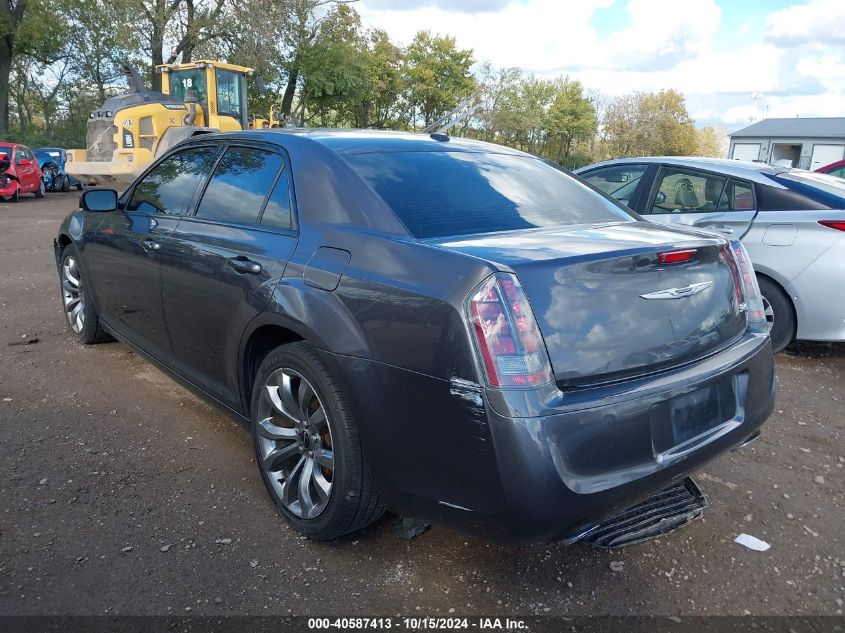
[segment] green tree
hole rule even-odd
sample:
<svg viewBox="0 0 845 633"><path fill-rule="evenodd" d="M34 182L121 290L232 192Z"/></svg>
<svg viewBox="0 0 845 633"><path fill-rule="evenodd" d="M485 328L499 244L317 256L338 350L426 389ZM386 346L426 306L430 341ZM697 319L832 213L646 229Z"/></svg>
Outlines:
<svg viewBox="0 0 845 633"><path fill-rule="evenodd" d="M9 109L10 81L14 58L19 57L31 57L46 65L57 60L61 52L65 25L57 16L52 7L43 0L0 0L0 136L5 136L9 130Z"/></svg>
<svg viewBox="0 0 845 633"><path fill-rule="evenodd" d="M325 18L315 39L307 46L302 57L301 69L303 85L299 104L304 121L306 105L314 112L324 127L331 123L338 124L351 117L351 113L362 100L368 86L366 59L366 42L361 33L360 15L347 5L339 5Z"/></svg>
<svg viewBox="0 0 845 633"><path fill-rule="evenodd" d="M476 116L480 126L480 137L490 143L499 139L507 139L511 141L520 135L518 131L521 125L521 91L523 76L520 68L495 69L489 62L484 62L479 71L479 107Z"/></svg>
<svg viewBox="0 0 845 633"><path fill-rule="evenodd" d="M475 82L470 70L474 62L472 50L458 48L454 37L433 36L428 32L417 32L407 51L406 60L406 70L409 89L409 104L418 109L426 126L473 94Z"/></svg>
<svg viewBox="0 0 845 633"><path fill-rule="evenodd" d="M585 96L582 84L578 81L573 81L567 77L555 83L555 96L545 118L544 127L551 143L555 146L553 159L559 163L570 157L576 143L589 141L595 136L598 125L595 109L590 99Z"/></svg>
<svg viewBox="0 0 845 633"><path fill-rule="evenodd" d="M403 84L402 69L404 58L402 50L392 42L386 32L377 28L367 34L367 46L365 50L366 88L354 110L355 112L354 125L363 128L372 127L380 129L388 126L391 122L395 125L399 123L404 104L402 98Z"/></svg>
<svg viewBox="0 0 845 633"><path fill-rule="evenodd" d="M129 10L131 6L129 0L65 0L62 4L62 16L68 23L67 43L70 51L71 69L77 77L83 77L91 82L101 104L108 97L109 87L124 76L123 66L138 60L140 41L132 28Z"/></svg>

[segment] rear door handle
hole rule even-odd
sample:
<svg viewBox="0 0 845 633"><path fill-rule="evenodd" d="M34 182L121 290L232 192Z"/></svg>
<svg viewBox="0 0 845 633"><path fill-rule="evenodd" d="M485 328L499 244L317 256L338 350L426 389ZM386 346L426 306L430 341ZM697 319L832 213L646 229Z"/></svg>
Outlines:
<svg viewBox="0 0 845 633"><path fill-rule="evenodd" d="M161 249L161 245L157 242L150 239L146 239L141 242L142 246L149 251L157 251Z"/></svg>
<svg viewBox="0 0 845 633"><path fill-rule="evenodd" d="M241 256L238 257L227 259L226 264L237 272L249 274L259 274L262 269L260 264L256 262Z"/></svg>

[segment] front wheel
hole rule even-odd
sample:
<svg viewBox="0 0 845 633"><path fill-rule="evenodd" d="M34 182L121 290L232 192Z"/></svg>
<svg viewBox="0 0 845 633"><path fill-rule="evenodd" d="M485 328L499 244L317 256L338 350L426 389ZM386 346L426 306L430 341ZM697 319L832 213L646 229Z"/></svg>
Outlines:
<svg viewBox="0 0 845 633"><path fill-rule="evenodd" d="M791 302L783 291L772 282L762 277L758 277L758 282L762 296L764 311L774 352L780 352L791 343L795 336L795 318Z"/></svg>
<svg viewBox="0 0 845 633"><path fill-rule="evenodd" d="M44 198L46 191L44 180L40 178L39 181L39 185L37 189L34 193L36 198Z"/></svg>
<svg viewBox="0 0 845 633"><path fill-rule="evenodd" d="M330 540L362 528L377 519L384 511L377 494L374 479L365 462L357 429L340 383L312 347L304 343L294 343L276 348L264 359L257 373L251 402L253 443L257 462L265 485L278 510L297 531L317 540Z"/></svg>
<svg viewBox="0 0 845 633"><path fill-rule="evenodd" d="M62 175L61 188L60 186L61 191L65 193L70 191L70 180L68 176L66 175Z"/></svg>

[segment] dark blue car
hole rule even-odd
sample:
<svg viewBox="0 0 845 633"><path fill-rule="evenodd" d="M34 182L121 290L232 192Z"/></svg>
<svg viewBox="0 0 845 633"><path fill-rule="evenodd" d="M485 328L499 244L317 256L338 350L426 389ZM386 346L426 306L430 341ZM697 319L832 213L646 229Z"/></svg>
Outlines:
<svg viewBox="0 0 845 633"><path fill-rule="evenodd" d="M73 336L85 344L117 337L250 426L261 476L279 511L299 532L327 540L364 527L387 510L509 541L588 539L600 545L620 545L656 535L700 516L705 500L686 475L708 460L756 436L773 405L774 381L771 346L751 264L741 245L699 230L652 225L572 175L532 156L500 146L433 135L359 131L285 130L206 135L178 146L155 163L119 197L113 190L88 190L54 241L65 314Z"/></svg>
<svg viewBox="0 0 845 633"><path fill-rule="evenodd" d="M73 186L78 190L83 190L83 183L73 176L66 173L67 151L60 148L33 148L33 152L42 170L42 177L47 191L57 191L68 192Z"/></svg>

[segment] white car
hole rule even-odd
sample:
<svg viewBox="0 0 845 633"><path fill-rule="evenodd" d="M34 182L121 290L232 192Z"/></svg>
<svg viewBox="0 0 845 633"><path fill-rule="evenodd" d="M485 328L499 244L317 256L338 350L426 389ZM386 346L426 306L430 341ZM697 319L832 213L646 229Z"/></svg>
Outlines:
<svg viewBox="0 0 845 633"><path fill-rule="evenodd" d="M691 157L650 157L612 160L583 167L574 172L591 184L651 221L668 224L679 223L707 229L742 241L750 255L762 292L774 350L779 351L796 339L823 341L845 341L845 180L824 174L751 162Z"/></svg>

